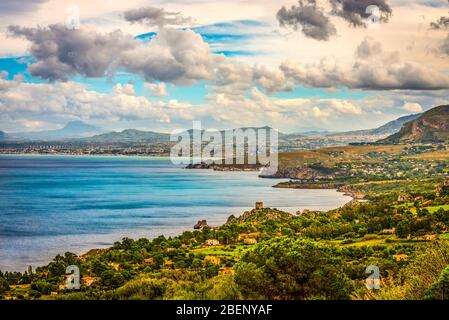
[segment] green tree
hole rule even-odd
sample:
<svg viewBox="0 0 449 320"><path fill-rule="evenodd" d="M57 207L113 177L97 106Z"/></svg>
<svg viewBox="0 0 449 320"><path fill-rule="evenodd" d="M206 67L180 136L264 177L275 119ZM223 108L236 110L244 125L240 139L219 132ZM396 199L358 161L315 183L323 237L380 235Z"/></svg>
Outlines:
<svg viewBox="0 0 449 320"><path fill-rule="evenodd" d="M238 300L242 298L239 288L235 282L233 275L222 274L207 280L203 289L205 292L205 299L212 300Z"/></svg>
<svg viewBox="0 0 449 320"><path fill-rule="evenodd" d="M344 272L343 264L338 251L332 247L308 240L282 237L258 245L246 253L241 262L237 265L235 277L235 281L241 288L244 297L254 299L347 299L352 290L351 282Z"/></svg>
<svg viewBox="0 0 449 320"><path fill-rule="evenodd" d="M395 232L398 237L401 238L406 238L411 234L411 230L410 221L407 219L403 219L405 220L402 220L397 224Z"/></svg>
<svg viewBox="0 0 449 320"><path fill-rule="evenodd" d="M125 279L122 274L113 270L105 270L101 275L101 281L104 286L108 288L117 288L124 284L125 280Z"/></svg>
<svg viewBox="0 0 449 320"><path fill-rule="evenodd" d="M424 295L424 299L429 300L449 300L449 266L447 266L441 273L440 277L438 279L431 287L427 289Z"/></svg>
<svg viewBox="0 0 449 320"><path fill-rule="evenodd" d="M9 285L6 279L2 278L0 278L0 295L1 295L8 291L9 289Z"/></svg>

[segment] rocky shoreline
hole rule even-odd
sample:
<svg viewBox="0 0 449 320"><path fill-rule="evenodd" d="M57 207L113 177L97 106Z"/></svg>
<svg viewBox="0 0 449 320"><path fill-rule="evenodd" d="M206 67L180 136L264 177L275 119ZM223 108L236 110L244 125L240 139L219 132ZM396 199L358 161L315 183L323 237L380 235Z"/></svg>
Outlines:
<svg viewBox="0 0 449 320"><path fill-rule="evenodd" d="M281 179L283 178L298 179L298 182L294 181L284 182L279 183L273 186L273 188L298 189L326 189L330 190L334 189L351 197L355 200L360 200L364 199L365 195L359 191L352 189L348 184L336 182L319 182L319 180L330 180L335 179L335 173L324 173L318 170L309 168L283 168L273 175L266 175L260 174L258 177L268 179ZM256 164L252 165L245 164L241 165L235 164L231 165L200 162L202 163L190 164L185 167L187 169L202 169L218 171L260 171L264 167ZM303 182L300 181L302 178Z"/></svg>
<svg viewBox="0 0 449 320"><path fill-rule="evenodd" d="M297 189L327 189L331 190L334 189L340 192L345 193L343 194L349 196L356 200L363 200L365 196L364 193L354 189L349 185L341 183L337 183L327 182L323 183L317 182L295 182L289 181L291 182L283 182L273 186L273 188Z"/></svg>
<svg viewBox="0 0 449 320"><path fill-rule="evenodd" d="M185 167L185 169L202 169L218 171L259 171L264 167L258 164L234 164L230 165L201 162L200 163L190 164Z"/></svg>

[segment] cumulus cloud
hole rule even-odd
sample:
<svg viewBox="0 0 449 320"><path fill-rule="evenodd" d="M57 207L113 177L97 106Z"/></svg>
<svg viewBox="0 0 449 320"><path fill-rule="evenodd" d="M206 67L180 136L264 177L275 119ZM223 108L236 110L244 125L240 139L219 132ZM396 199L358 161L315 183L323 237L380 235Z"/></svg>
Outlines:
<svg viewBox="0 0 449 320"><path fill-rule="evenodd" d="M444 17L440 17L437 21L433 22L430 23L431 30L432 29L436 30L443 29L448 29L449 27L449 17L442 16Z"/></svg>
<svg viewBox="0 0 449 320"><path fill-rule="evenodd" d="M49 0L22 0L20 1L1 1L0 4L0 16L12 15L17 14L25 13L34 11L43 3L47 2Z"/></svg>
<svg viewBox="0 0 449 320"><path fill-rule="evenodd" d="M330 88L344 86L353 89L380 90L437 90L449 88L449 76L423 65L413 62L406 62L402 61L398 52L385 52L382 47L381 44L371 39L365 39L356 50L355 61L352 65L343 65L327 59L323 59L318 65L302 65L293 61L287 61L282 63L280 67L288 79L292 79L295 83L315 87Z"/></svg>
<svg viewBox="0 0 449 320"><path fill-rule="evenodd" d="M356 50L356 57L360 59L367 59L381 55L383 53L383 49L381 43L376 41L372 41L371 39L366 39L360 43Z"/></svg>
<svg viewBox="0 0 449 320"><path fill-rule="evenodd" d="M282 71L277 68L270 67L262 65L255 65L253 69L253 80L255 84L261 87L268 93L272 93L282 91L291 91L293 88L293 83L287 79Z"/></svg>
<svg viewBox="0 0 449 320"><path fill-rule="evenodd" d="M284 73L278 68L260 64L257 64L253 66L233 60L228 59L223 61L216 67L214 80L215 84L207 87L217 93L227 96L227 99L240 100L245 96L245 94L256 86L269 94L281 91L291 91L293 88L293 82L286 78Z"/></svg>
<svg viewBox="0 0 449 320"><path fill-rule="evenodd" d="M129 83L123 85L119 83L115 85L112 90L113 93L127 95L131 96L135 95L135 90L133 85Z"/></svg>
<svg viewBox="0 0 449 320"><path fill-rule="evenodd" d="M223 57L218 55L213 55L208 44L204 41L200 35L190 30L162 29L155 38L147 44L138 46L133 50L125 51L121 56L122 60L121 64L127 71L141 75L149 82L157 81L170 82L181 84L190 84L197 80L211 80L213 76L213 70Z"/></svg>
<svg viewBox="0 0 449 320"><path fill-rule="evenodd" d="M283 61L278 68L271 67L259 64L252 66L231 60L224 60L215 71L215 84L208 87L212 92L208 98L229 102L234 101L241 101L252 88L257 87L267 94L271 94L282 91L291 91L295 85L324 88L331 90L341 87L346 87L350 89L375 90L397 90L430 91L449 89L449 76L446 74L415 62L404 61L398 51L388 51L384 49L381 43L370 38L366 38L356 49L354 55L354 62L350 64L340 63L331 58L322 58L317 64L305 64L292 60Z"/></svg>
<svg viewBox="0 0 449 320"><path fill-rule="evenodd" d="M34 131L41 130L45 130L47 127L48 129L48 123L44 121L37 120L33 120L19 119L17 122L23 127L27 129L28 130Z"/></svg>
<svg viewBox="0 0 449 320"><path fill-rule="evenodd" d="M287 131L296 131L305 127L318 127L336 130L348 130L348 128L363 128L372 125L373 116L380 124L403 114L404 102L426 106L438 105L447 100L448 90L432 92L417 92L413 91L388 93L373 95L360 100L311 98L299 98L289 99L272 97L252 86L246 95L236 99L225 93L213 93L207 97L207 102L195 105L175 100L167 102L150 100L144 96L137 95L132 84L118 84L108 93L101 93L89 90L85 85L72 82L38 83L27 83L16 79L12 80L0 79L0 124L7 119L8 127L15 123L15 130L20 126L24 129L31 123L38 121L62 123L75 119L111 126L115 123L138 123L154 130L160 126L181 127L191 126L191 121L201 119L206 126L219 128L245 126L262 126L267 125Z"/></svg>
<svg viewBox="0 0 449 320"><path fill-rule="evenodd" d="M430 28L434 30L445 30L443 31L449 30L449 17L445 16L441 16L438 20L435 21L430 23ZM436 51L437 53L445 55L449 55L449 33L439 44Z"/></svg>
<svg viewBox="0 0 449 320"><path fill-rule="evenodd" d="M317 0L299 0L298 5L294 5L289 8L283 7L278 11L276 16L279 22L281 27L290 27L303 32L305 36L318 40L322 40L326 41L338 33L331 18L335 17L339 17L348 22L351 26L358 27L366 27L369 20L379 23L387 23L392 14L392 10L388 3L384 0L322 0L323 5L319 6ZM330 10L326 9L330 6Z"/></svg>
<svg viewBox="0 0 449 320"><path fill-rule="evenodd" d="M24 28L17 26L9 26L9 32L12 36L25 38L31 42L30 53L36 61L29 66L29 71L32 75L51 80L66 80L72 76L77 74L89 77L100 77L114 72L118 67L130 72L142 75L148 81L165 81L179 83L191 83L196 80L210 79L215 61L222 58L216 55L212 55L208 44L197 34L190 30L162 29L154 39L148 43L143 42L119 31L102 34L88 29L70 30L61 25L51 25L46 28Z"/></svg>
<svg viewBox="0 0 449 320"><path fill-rule="evenodd" d="M418 103L412 103L406 102L408 103L404 103L403 108L405 110L412 113L419 113L423 111L423 110L422 106Z"/></svg>
<svg viewBox="0 0 449 320"><path fill-rule="evenodd" d="M322 8L318 6L315 0L299 0L298 5L294 5L289 8L283 7L278 11L276 16L281 26L283 27L287 26L292 27L296 30L300 29L306 36L318 40L327 40L332 36L336 34L336 28L331 22L328 16L326 16Z"/></svg>
<svg viewBox="0 0 449 320"><path fill-rule="evenodd" d="M241 100L247 91L251 89L253 85L253 69L250 65L233 60L226 59L222 63L218 65L215 74L214 85L208 86L208 89L213 91L223 97L226 95L227 99Z"/></svg>
<svg viewBox="0 0 449 320"><path fill-rule="evenodd" d="M55 24L44 28L40 27L36 28L28 28L17 26L9 26L8 30L11 35L15 37L23 37L31 42L30 53L36 61L29 66L29 71L32 75L51 80L56 80L60 79L65 80L72 75L79 74L88 77L99 77L104 76L109 67L111 66L114 60L119 59L123 53L136 47L136 40L131 36L126 35L119 31L104 34L100 34L94 31L85 29L75 30L71 30L60 24Z"/></svg>
<svg viewBox="0 0 449 320"><path fill-rule="evenodd" d="M213 109L210 115L215 121L231 123L235 126L245 126L252 125L256 126L269 125L275 128L282 128L281 131L297 131L305 127L332 127L334 131L337 127L344 128L341 123L346 123L346 130L349 123L353 121L359 125L355 119L359 119L364 116L366 111L361 108L366 101L360 101L354 102L349 100L312 98L299 98L287 99L271 97L253 87L245 98L244 96L239 100L230 99L227 95L220 94L216 94L208 96L208 102Z"/></svg>
<svg viewBox="0 0 449 320"><path fill-rule="evenodd" d="M134 23L141 23L145 24L149 26L156 26L161 28L165 26L175 26L187 24L192 22L192 18L188 17L184 17L181 13L177 12L169 12L162 8L148 7L133 9L124 12L124 19L129 22Z"/></svg>
<svg viewBox="0 0 449 320"><path fill-rule="evenodd" d="M164 97L168 95L166 88L166 86L164 82L160 82L158 83L145 83L145 88L149 91L152 96L159 97Z"/></svg>
<svg viewBox="0 0 449 320"><path fill-rule="evenodd" d="M439 49L438 51L443 54L448 55L449 55L449 35L446 36L446 37L441 43L438 49Z"/></svg>
<svg viewBox="0 0 449 320"><path fill-rule="evenodd" d="M184 115L172 110L175 104L180 108L184 105L191 106L188 104L176 103L172 101L170 103L149 101L146 97L136 95L133 84L116 84L109 94L88 90L86 86L78 83L70 82L42 83L27 83L14 80L2 80L0 82L0 113L8 116L12 119L21 119L34 116L53 117L94 119L106 121L112 121L144 119L156 122L169 122L173 119L180 118Z"/></svg>
<svg viewBox="0 0 449 320"><path fill-rule="evenodd" d="M347 21L352 25L357 27L361 27L366 26L365 20L370 17L374 14L379 16L373 18L378 20L378 22L388 22L389 19L392 13L392 10L388 3L384 0L330 0L331 4L333 8L332 14L341 17ZM370 6L375 6L377 13L367 10Z"/></svg>

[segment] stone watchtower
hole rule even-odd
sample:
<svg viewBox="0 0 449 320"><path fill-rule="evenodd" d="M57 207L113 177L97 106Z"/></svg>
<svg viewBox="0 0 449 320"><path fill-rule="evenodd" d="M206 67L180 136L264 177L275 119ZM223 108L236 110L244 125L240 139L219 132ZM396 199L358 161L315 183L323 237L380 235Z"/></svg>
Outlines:
<svg viewBox="0 0 449 320"><path fill-rule="evenodd" d="M255 209L258 210L263 209L264 207L264 206L263 202L256 202L255 205Z"/></svg>

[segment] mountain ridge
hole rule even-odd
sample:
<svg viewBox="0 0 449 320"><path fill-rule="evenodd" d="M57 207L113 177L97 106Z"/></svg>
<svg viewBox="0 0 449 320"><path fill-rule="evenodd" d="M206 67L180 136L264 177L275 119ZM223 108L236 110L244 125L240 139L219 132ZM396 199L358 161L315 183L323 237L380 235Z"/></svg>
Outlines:
<svg viewBox="0 0 449 320"><path fill-rule="evenodd" d="M151 131L145 131L134 129L124 129L126 130L108 132L93 136L80 139L77 139L78 141L88 143L117 143L121 144L132 143L147 143L168 142L170 139L170 135L166 133L162 133Z"/></svg>
<svg viewBox="0 0 449 320"><path fill-rule="evenodd" d="M0 141L9 141L13 140L26 142L33 141L37 142L42 141L50 141L102 145L113 145L117 144L122 145L128 144L133 145L139 144L166 143L170 141L170 134L156 131L148 131L136 129L126 129L119 131L102 132L98 127L79 121L71 121L66 124L64 128L56 130L22 133L9 134L4 131L0 136ZM412 114L396 119L376 128L364 130L341 132L317 131L310 132L288 133L277 132L281 143L287 143L292 140L302 139L327 138L333 138L357 136L365 137L368 136L379 136L378 139L384 138L399 131L404 124L419 117L422 114ZM233 128L242 130L253 129L266 129L270 128L269 126L257 127L249 127ZM99 131L91 135L92 131ZM187 130L190 134L192 129Z"/></svg>
<svg viewBox="0 0 449 320"><path fill-rule="evenodd" d="M400 131L378 142L389 143L433 143L444 142L449 139L449 105L441 105L428 110L415 120L405 123Z"/></svg>
<svg viewBox="0 0 449 320"><path fill-rule="evenodd" d="M419 113L417 114L413 114L400 117L385 124L379 127L370 129L350 131L333 133L325 136L331 137L332 136L339 136L362 135L380 135L378 136L385 135L390 135L395 133L399 131L406 122L412 121L416 119L423 114Z"/></svg>
<svg viewBox="0 0 449 320"><path fill-rule="evenodd" d="M54 130L50 130L29 132L20 132L10 135L15 138L20 140L39 141L50 141L65 140L69 139L87 137L92 135L97 134L101 131L97 126L91 125L77 120L68 122L63 128Z"/></svg>

